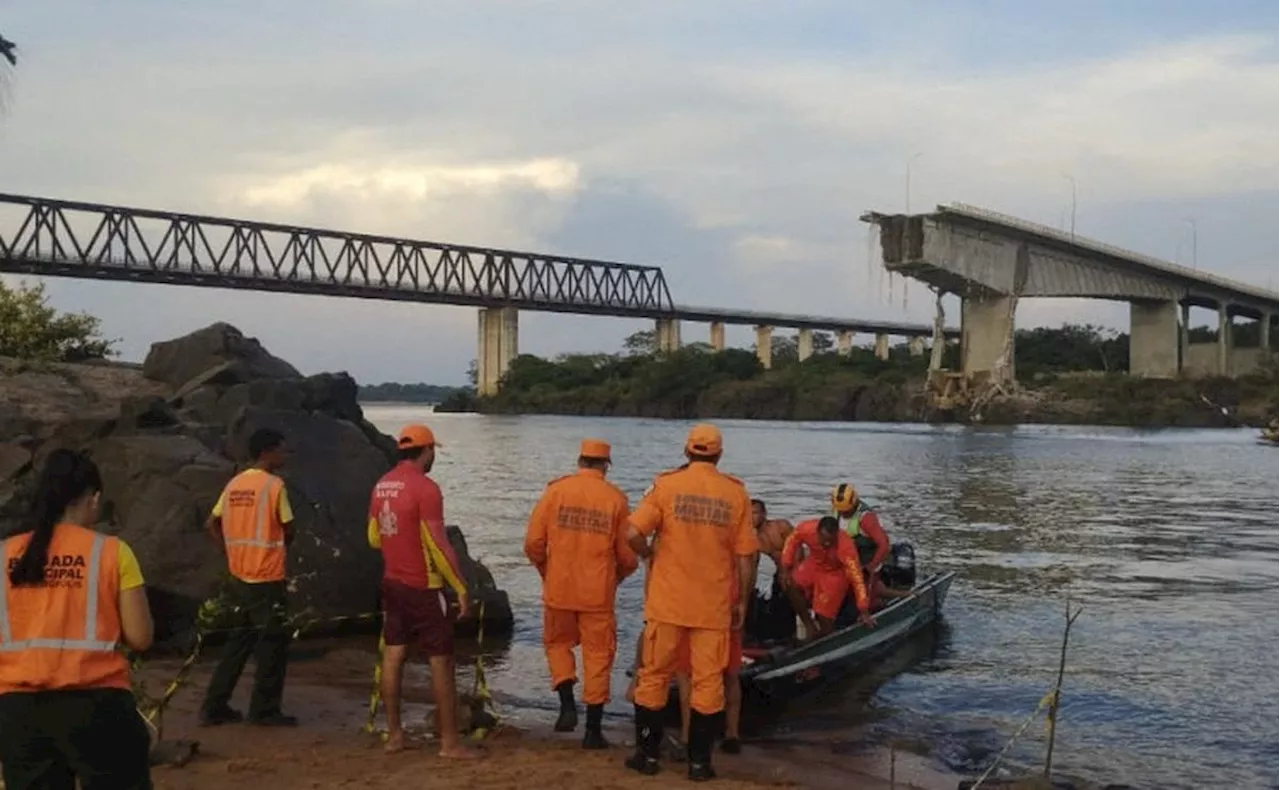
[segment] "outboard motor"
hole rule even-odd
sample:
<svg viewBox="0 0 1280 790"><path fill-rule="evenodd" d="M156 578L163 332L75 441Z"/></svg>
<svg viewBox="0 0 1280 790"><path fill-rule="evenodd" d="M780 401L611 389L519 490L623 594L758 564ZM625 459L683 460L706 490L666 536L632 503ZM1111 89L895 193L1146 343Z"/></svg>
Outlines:
<svg viewBox="0 0 1280 790"><path fill-rule="evenodd" d="M914 547L909 542L898 542L893 545L888 559L881 568L881 579L886 586L897 589L910 589L915 586L917 575Z"/></svg>

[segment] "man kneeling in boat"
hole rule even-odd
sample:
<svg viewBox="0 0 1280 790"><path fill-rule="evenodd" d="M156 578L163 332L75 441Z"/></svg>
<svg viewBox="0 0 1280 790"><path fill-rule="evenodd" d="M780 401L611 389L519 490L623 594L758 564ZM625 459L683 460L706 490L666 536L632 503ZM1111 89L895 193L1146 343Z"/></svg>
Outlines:
<svg viewBox="0 0 1280 790"><path fill-rule="evenodd" d="M830 633L848 592L851 587L859 614L858 623L871 627L876 622L871 614L869 596L858 555L852 539L840 529L836 517L828 516L820 519L801 522L787 539L783 549L780 571L784 576L784 586L790 585L801 592L808 603L805 612L797 611L805 625L802 640L807 640ZM798 556L801 546L808 551L802 560ZM809 619L808 607L813 609L814 619Z"/></svg>

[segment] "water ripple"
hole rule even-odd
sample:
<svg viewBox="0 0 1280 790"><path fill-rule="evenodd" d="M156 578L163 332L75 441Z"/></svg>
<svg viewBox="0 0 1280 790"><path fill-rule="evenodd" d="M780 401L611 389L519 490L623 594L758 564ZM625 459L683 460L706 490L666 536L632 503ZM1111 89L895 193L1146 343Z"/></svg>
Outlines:
<svg viewBox="0 0 1280 790"><path fill-rule="evenodd" d="M1060 647L1063 599L1069 593L1086 606L1072 639L1055 762L1064 772L1142 787L1275 787L1277 774L1278 555L1277 452L1255 444L1253 431L1149 430L1039 426L995 428L724 421L726 470L742 477L775 515L795 520L822 513L831 483L848 478L874 503L894 537L914 541L923 567L958 571L945 612L946 628L930 644L786 717L786 737L856 740L855 732L923 741L938 761L959 770L980 771L1052 684ZM540 645L539 584L520 551L527 512L548 479L571 470L578 440L590 434L613 442L615 466L610 477L635 500L660 469L678 464L686 421L424 414L416 409L369 408L368 416L389 433L411 419L428 419L445 444L435 475L445 489L447 518L465 527L470 544L510 593L519 614L515 643L491 682L505 700L544 708L552 705ZM626 715L620 694L640 618L641 580L635 576L619 588L620 647L611 715ZM1013 751L1013 760L1032 766L1043 757L1043 728L1036 725Z"/></svg>

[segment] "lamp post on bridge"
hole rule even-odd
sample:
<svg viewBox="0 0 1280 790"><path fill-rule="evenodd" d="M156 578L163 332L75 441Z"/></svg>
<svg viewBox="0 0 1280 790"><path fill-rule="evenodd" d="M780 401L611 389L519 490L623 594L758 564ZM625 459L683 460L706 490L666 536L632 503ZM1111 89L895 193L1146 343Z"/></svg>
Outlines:
<svg viewBox="0 0 1280 790"><path fill-rule="evenodd" d="M1074 243L1076 218L1077 196L1077 191L1076 182L1073 176L1066 173L1061 173L1062 177L1069 181L1071 188L1071 202L1070 233L1072 242Z"/></svg>
<svg viewBox="0 0 1280 790"><path fill-rule="evenodd" d="M911 170L911 166L914 161L923 156L923 152L916 152L907 160L905 168L905 213L910 215Z"/></svg>
<svg viewBox="0 0 1280 790"><path fill-rule="evenodd" d="M1198 271L1198 238L1196 222L1194 218L1188 218L1184 220L1190 227L1192 232L1192 269Z"/></svg>

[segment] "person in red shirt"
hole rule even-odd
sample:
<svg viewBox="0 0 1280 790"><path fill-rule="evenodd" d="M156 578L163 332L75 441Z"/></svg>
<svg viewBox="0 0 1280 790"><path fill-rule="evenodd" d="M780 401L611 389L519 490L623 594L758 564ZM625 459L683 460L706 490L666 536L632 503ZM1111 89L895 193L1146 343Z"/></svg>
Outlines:
<svg viewBox="0 0 1280 790"><path fill-rule="evenodd" d="M384 570L381 588L384 644L380 693L386 709L388 736L385 747L389 754L406 748L400 717L400 702L404 663L411 643L428 657L441 733L441 757L474 758L477 754L460 743L457 721L453 635L454 621L442 588L446 583L458 596L458 617L466 617L469 611L468 589L455 554L446 536L440 487L427 475L434 462L436 442L433 432L425 425L409 425L402 430L397 441L400 462L377 482L372 494L368 527L368 543L383 554Z"/></svg>
<svg viewBox="0 0 1280 790"><path fill-rule="evenodd" d="M831 496L833 510L842 528L854 541L865 571L874 577L891 552L891 544L875 512L861 499L855 487L847 483L842 483L833 488Z"/></svg>
<svg viewBox="0 0 1280 790"><path fill-rule="evenodd" d="M859 613L859 622L868 626L875 625L870 612L870 601L855 547L851 538L839 529L839 524L835 517L829 516L800 523L786 540L782 553L782 570L809 601L817 621L817 633L806 633L805 640L829 633L851 586ZM801 546L808 551L802 561L798 556Z"/></svg>

